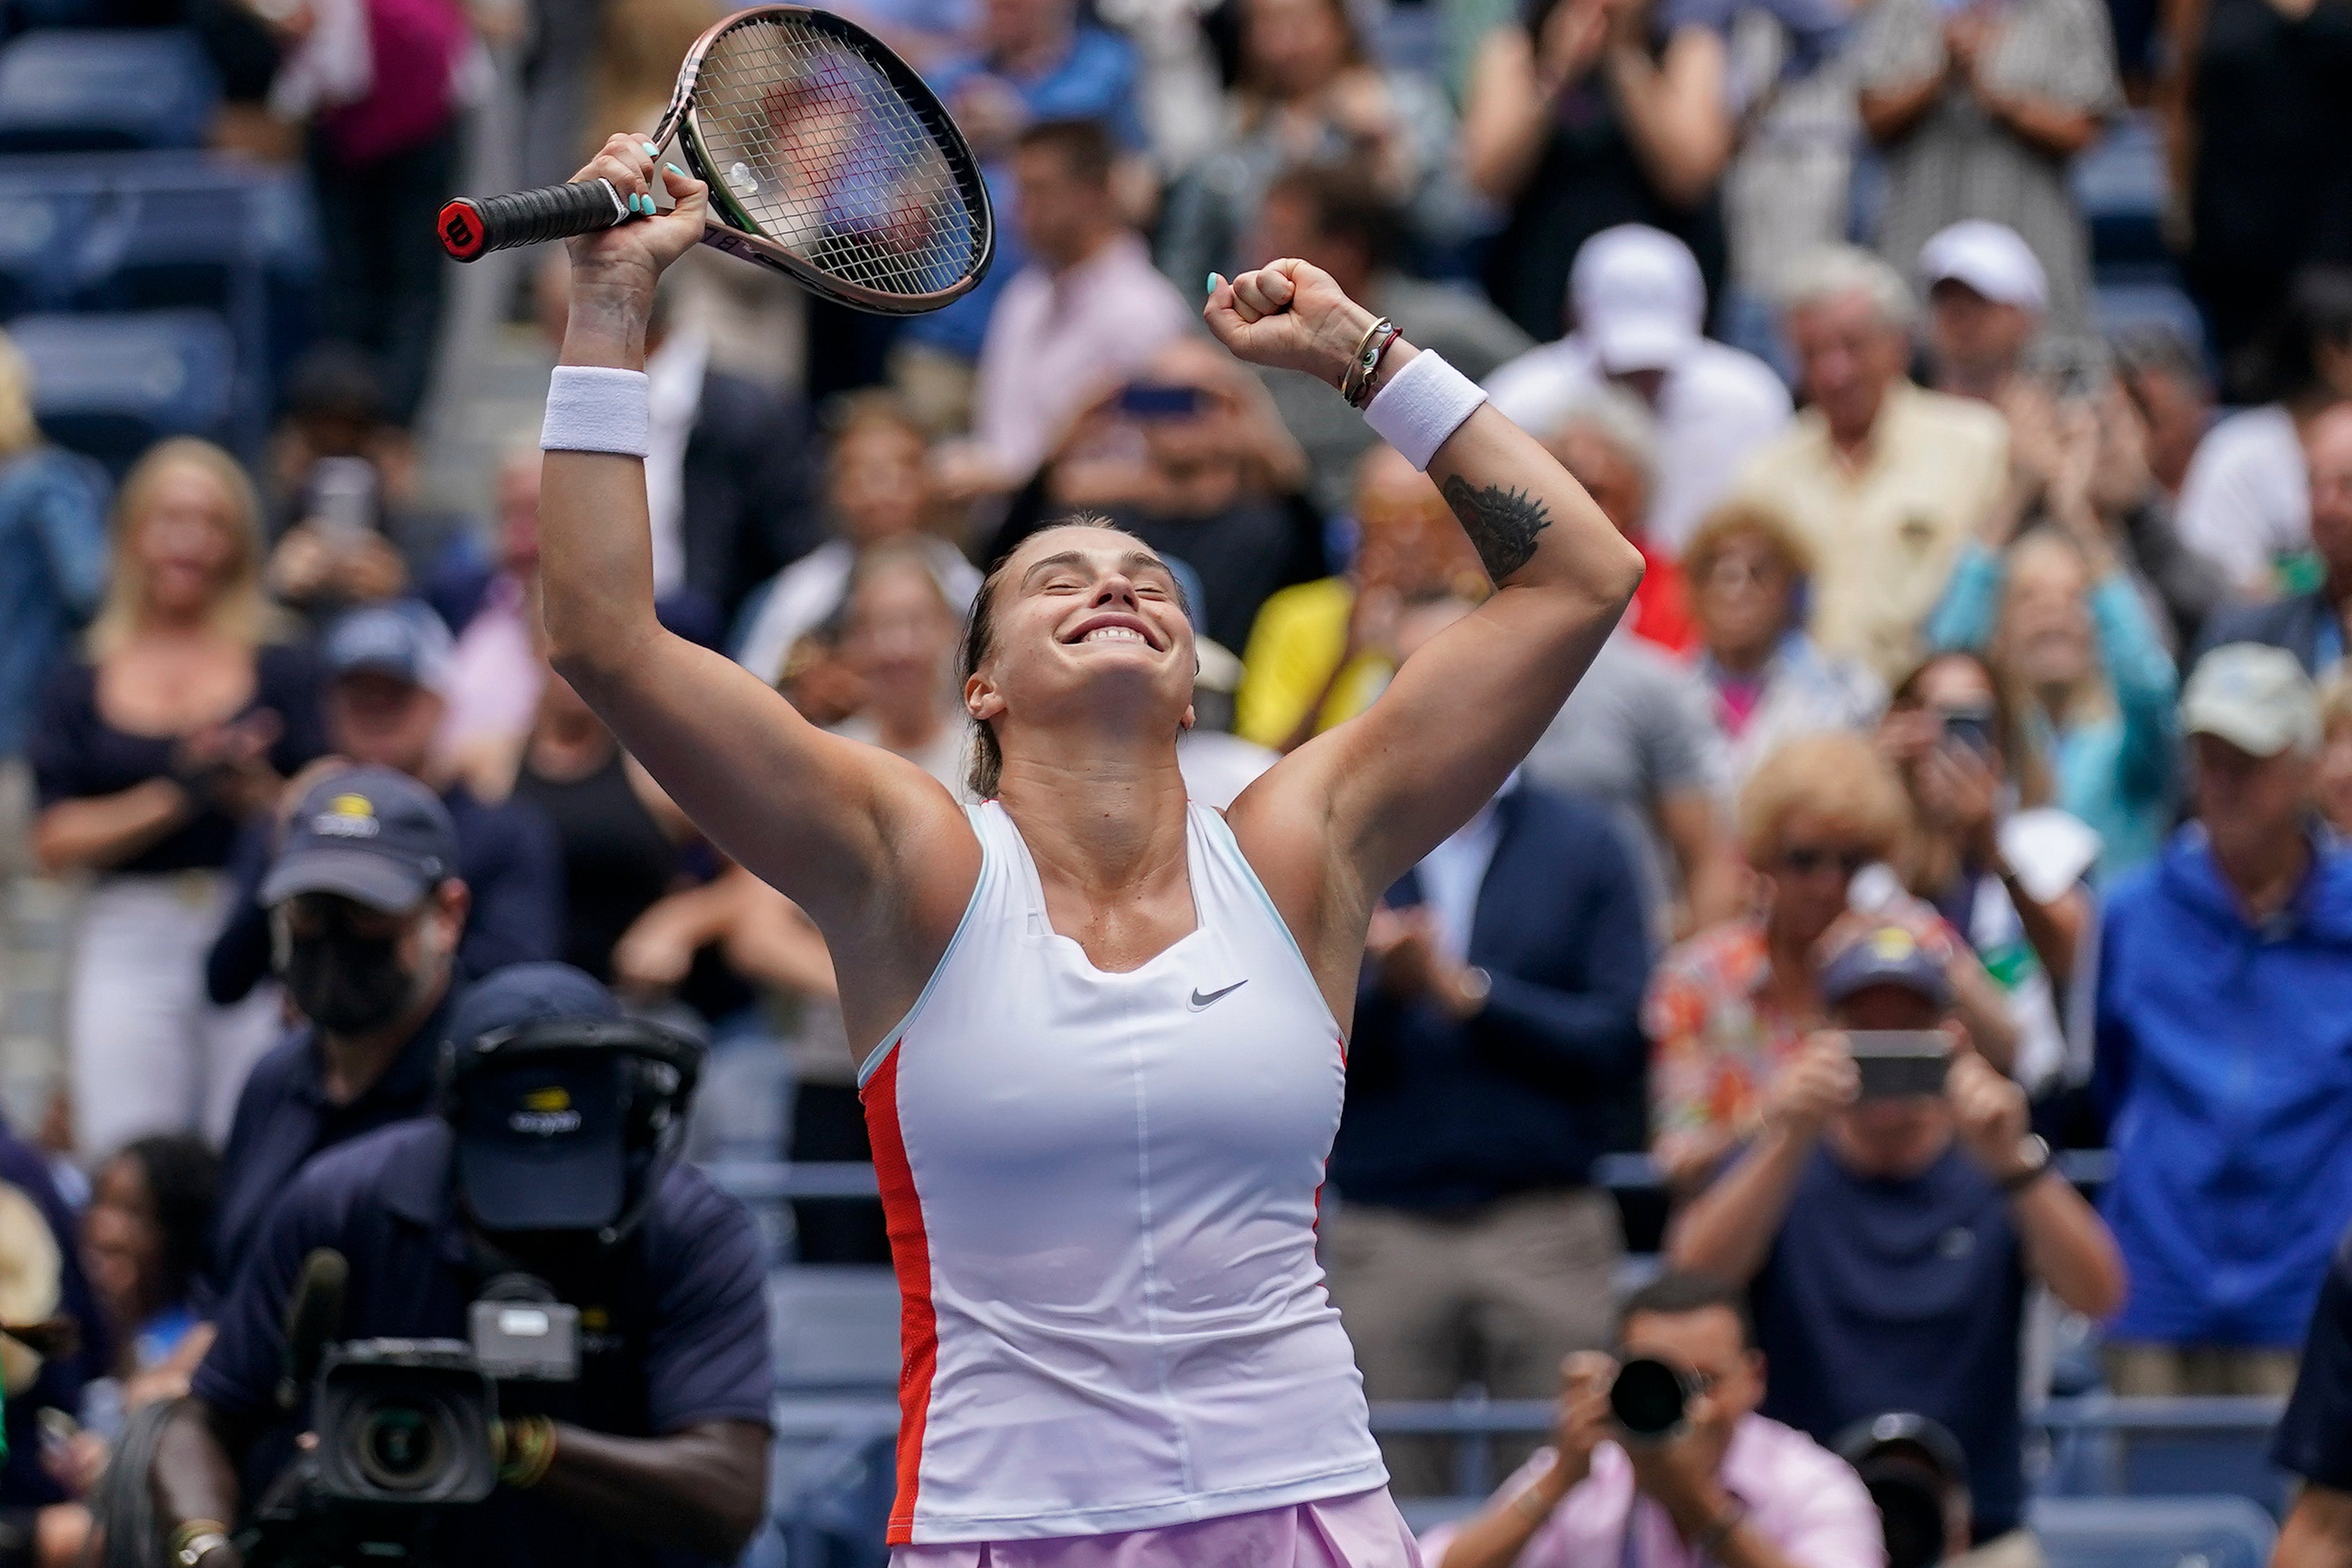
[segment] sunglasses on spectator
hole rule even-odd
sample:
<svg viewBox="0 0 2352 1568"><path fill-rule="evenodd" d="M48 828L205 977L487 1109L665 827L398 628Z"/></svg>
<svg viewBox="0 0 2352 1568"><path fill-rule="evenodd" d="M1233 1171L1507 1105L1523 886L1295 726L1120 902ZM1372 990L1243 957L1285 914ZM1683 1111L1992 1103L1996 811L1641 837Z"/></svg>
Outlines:
<svg viewBox="0 0 2352 1568"><path fill-rule="evenodd" d="M1782 850L1778 861L1783 868L1799 875L1811 875L1832 865L1845 877L1850 879L1873 862L1875 857L1866 852L1849 849L1843 850L1816 847L1792 847Z"/></svg>

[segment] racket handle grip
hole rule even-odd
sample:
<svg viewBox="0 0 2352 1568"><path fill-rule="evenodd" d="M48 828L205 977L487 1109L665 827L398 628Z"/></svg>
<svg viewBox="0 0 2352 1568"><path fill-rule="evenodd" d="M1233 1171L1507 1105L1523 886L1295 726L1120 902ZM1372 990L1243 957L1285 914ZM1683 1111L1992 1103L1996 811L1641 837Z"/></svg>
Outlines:
<svg viewBox="0 0 2352 1568"><path fill-rule="evenodd" d="M467 263L494 251L588 233L617 226L631 216L624 200L608 180L558 184L529 191L480 198L457 198L446 204L439 214L438 233L444 250L455 259Z"/></svg>

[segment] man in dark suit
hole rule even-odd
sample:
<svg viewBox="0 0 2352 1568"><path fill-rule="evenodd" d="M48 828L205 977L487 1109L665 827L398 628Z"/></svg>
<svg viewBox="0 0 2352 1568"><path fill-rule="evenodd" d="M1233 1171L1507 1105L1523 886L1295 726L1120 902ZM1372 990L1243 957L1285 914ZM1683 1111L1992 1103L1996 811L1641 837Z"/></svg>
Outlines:
<svg viewBox="0 0 2352 1568"><path fill-rule="evenodd" d="M2324 575L2316 589L2283 598L2217 610L2207 621L2196 652L2198 658L2212 648L2237 642L2255 642L2287 649L2315 679L2326 676L2345 657L2347 617L2352 614L2352 402L2340 402L2316 415L2303 433L2310 485L2311 538Z"/></svg>
<svg viewBox="0 0 2352 1568"><path fill-rule="evenodd" d="M1613 1110L1637 1093L1647 1052L1637 1019L1651 959L1639 886L1617 829L1601 813L1515 778L1492 804L1391 888L1372 922L1349 1058L1346 1108L1328 1170L1340 1201L1322 1220L1323 1259L1372 1399L1445 1398L1473 1380L1498 1397L1549 1397L1568 1352L1607 1347L1613 1331L1613 1270L1623 1243L1614 1199L1590 1184L1593 1160L1608 1147ZM1405 1441L1383 1445L1400 1493L1450 1490L1438 1444Z"/></svg>

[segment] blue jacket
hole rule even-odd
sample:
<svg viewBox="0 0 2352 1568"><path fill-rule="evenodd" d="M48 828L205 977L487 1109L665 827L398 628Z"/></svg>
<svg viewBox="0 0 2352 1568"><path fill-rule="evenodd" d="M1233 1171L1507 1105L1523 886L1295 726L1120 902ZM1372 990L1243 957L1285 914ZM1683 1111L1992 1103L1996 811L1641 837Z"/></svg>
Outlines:
<svg viewBox="0 0 2352 1568"><path fill-rule="evenodd" d="M2260 928L2250 925L2215 863L2201 828L2193 824L2175 833L2158 861L2116 889L2106 906L2097 1008L2097 1092L2109 1112L2117 1173L2102 1204L2130 1274L2130 1299L2109 1332L2118 1340L2286 1347L2302 1342L2335 1241L2352 1219L2352 853L2315 843L2315 865L2288 908Z"/></svg>
<svg viewBox="0 0 2352 1568"><path fill-rule="evenodd" d="M1465 960L1489 972L1493 988L1482 1013L1462 1025L1428 1002L1401 1003L1376 988L1368 964L1349 1053L1346 1107L1328 1169L1333 1185L1348 1201L1410 1208L1460 1208L1525 1192L1580 1186L1605 1144L1614 1105L1637 1092L1647 1054L1638 1018L1651 961L1639 886L1615 826L1593 807L1524 784L1496 801L1499 838L1477 897ZM1415 901L1392 891L1390 903Z"/></svg>
<svg viewBox="0 0 2352 1568"><path fill-rule="evenodd" d="M98 605L106 580L108 541L105 519L108 481L94 463L59 448L39 447L0 466L0 759L23 754L31 718L52 665L65 649L70 637Z"/></svg>

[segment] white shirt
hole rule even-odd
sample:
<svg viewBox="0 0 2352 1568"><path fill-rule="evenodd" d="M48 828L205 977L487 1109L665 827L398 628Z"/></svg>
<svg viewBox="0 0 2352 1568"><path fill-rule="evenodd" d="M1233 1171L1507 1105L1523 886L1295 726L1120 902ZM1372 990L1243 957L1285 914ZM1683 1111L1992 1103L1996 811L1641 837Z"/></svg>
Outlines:
<svg viewBox="0 0 2352 1568"><path fill-rule="evenodd" d="M1033 473L1075 414L1105 388L1138 373L1164 344L1190 329L1195 312L1153 264L1140 238L1123 230L1091 257L1058 275L1034 262L1007 283L991 315L979 362L974 406L974 438L1003 472L1022 479Z"/></svg>
<svg viewBox="0 0 2352 1568"><path fill-rule="evenodd" d="M1516 772L1504 787L1466 824L1428 853L1415 869L1423 901L1433 918L1442 949L1456 963L1465 961L1475 919L1477 899L1502 834L1496 816L1496 800L1517 782Z"/></svg>
<svg viewBox="0 0 2352 1568"><path fill-rule="evenodd" d="M1646 529L1652 546L1676 556L1706 511L1724 497L1745 458L1788 425L1794 410L1788 390L1769 366L1753 355L1708 340L1699 340L1665 373L1656 410L1661 448ZM1604 379L1592 347L1576 332L1508 361L1486 380L1486 388L1495 406L1537 438L1549 440L1580 398Z"/></svg>
<svg viewBox="0 0 2352 1568"><path fill-rule="evenodd" d="M1238 795L1278 761L1281 753L1229 732L1194 729L1179 738L1178 762L1191 798L1222 811L1230 806Z"/></svg>
<svg viewBox="0 0 2352 1568"><path fill-rule="evenodd" d="M796 643L825 624L843 606L856 561L856 548L846 541L832 539L780 572L751 612L752 618L735 654L736 661L771 685L776 683ZM920 550L944 597L960 616L968 613L982 580L980 572L950 542L929 535L917 535L911 542Z"/></svg>
<svg viewBox="0 0 2352 1568"><path fill-rule="evenodd" d="M644 463L652 544L654 585L656 597L674 592L685 580L686 560L683 532L683 463L692 429L697 421L709 353L709 342L698 331L673 331L646 360L650 420L648 454Z"/></svg>
<svg viewBox="0 0 2352 1568"><path fill-rule="evenodd" d="M2272 588L2273 562L2310 547L2310 509L2307 465L2293 418L2281 405L2266 405L2230 416L2214 425L2197 447L2185 476L2177 510L2179 537L2222 569L2234 588Z"/></svg>

